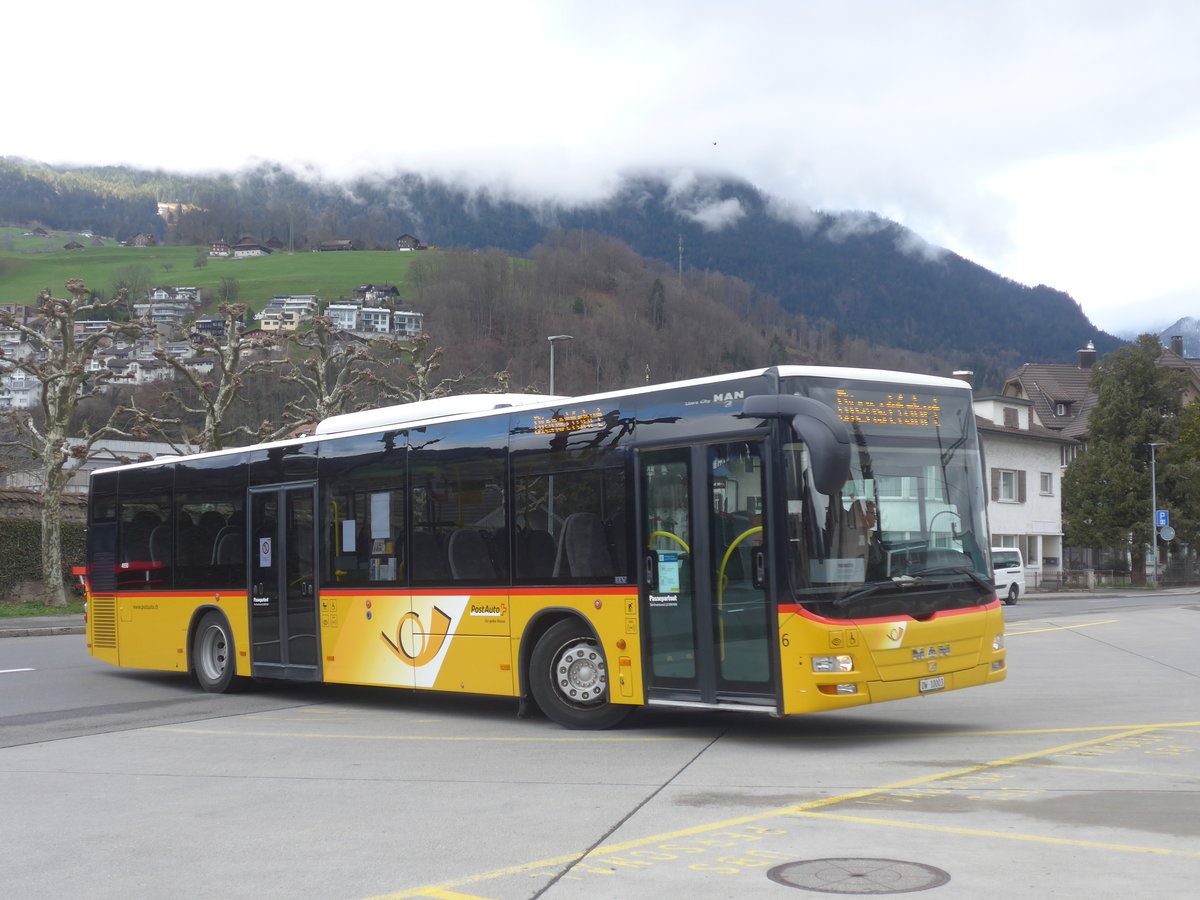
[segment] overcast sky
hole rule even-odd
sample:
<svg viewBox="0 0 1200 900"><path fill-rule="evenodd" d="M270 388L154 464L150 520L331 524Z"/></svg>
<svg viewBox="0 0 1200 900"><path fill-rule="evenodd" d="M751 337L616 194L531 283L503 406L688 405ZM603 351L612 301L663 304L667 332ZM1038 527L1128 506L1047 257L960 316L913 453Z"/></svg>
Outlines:
<svg viewBox="0 0 1200 900"><path fill-rule="evenodd" d="M622 172L645 169L736 174L798 208L875 211L1018 282L1047 284L1070 293L1098 326L1118 333L1162 328L1183 314L1200 317L1200 268L1195 264L1200 185L1200 3L1193 0L973 2L882 0L778 0L774 2L514 0L487 2L178 5L160 0L58 0L7 9L0 45L7 86L0 136L0 154L54 163L122 163L181 171L234 170L262 159L309 166L330 177L400 168L561 198L601 196Z"/></svg>

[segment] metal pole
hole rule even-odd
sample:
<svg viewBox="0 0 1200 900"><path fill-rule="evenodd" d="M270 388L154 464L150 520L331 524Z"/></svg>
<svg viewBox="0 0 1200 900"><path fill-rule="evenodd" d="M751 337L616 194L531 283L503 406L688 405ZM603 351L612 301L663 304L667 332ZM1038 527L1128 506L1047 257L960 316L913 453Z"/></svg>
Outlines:
<svg viewBox="0 0 1200 900"><path fill-rule="evenodd" d="M1153 572L1152 579L1155 584L1158 580L1157 515L1156 484L1156 451L1158 447L1166 445L1162 442L1150 442L1149 446L1151 451L1150 463L1151 473L1151 523L1150 544L1153 560Z"/></svg>
<svg viewBox="0 0 1200 900"><path fill-rule="evenodd" d="M573 336L569 335L561 334L548 336L547 340L550 344L549 394L555 394L555 346L557 342L573 340Z"/></svg>

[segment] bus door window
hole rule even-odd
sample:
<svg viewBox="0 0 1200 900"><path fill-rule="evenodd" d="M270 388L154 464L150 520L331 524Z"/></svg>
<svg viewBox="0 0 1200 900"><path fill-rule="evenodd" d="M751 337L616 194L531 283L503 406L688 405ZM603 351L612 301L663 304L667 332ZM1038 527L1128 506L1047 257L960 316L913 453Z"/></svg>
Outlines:
<svg viewBox="0 0 1200 900"><path fill-rule="evenodd" d="M763 539L762 502L764 491L760 448L758 444L739 442L708 447L710 511L710 565L711 589L716 608L714 620L719 689L736 690L744 685L761 685L770 681L770 609L765 591L766 561Z"/></svg>
<svg viewBox="0 0 1200 900"><path fill-rule="evenodd" d="M697 677L693 559L691 543L693 528L689 499L691 471L688 449L645 452L642 456L643 533L648 537L643 550L643 580L648 596L649 636L652 677L660 683L669 684L675 679L691 682Z"/></svg>
<svg viewBox="0 0 1200 900"><path fill-rule="evenodd" d="M252 554L251 563L251 612L253 643L252 659L256 662L277 663L283 661L280 634L279 562L280 550L277 536L278 506L278 493L256 493L253 498L251 539Z"/></svg>

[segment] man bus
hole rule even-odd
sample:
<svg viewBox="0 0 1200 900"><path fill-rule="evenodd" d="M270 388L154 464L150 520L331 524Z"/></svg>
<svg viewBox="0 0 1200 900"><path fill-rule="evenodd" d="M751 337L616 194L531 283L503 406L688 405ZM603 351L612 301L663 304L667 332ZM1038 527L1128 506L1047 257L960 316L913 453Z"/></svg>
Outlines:
<svg viewBox="0 0 1200 900"><path fill-rule="evenodd" d="M255 678L390 686L517 697L566 727L609 728L638 706L676 706L782 715L833 710L997 682L1006 677L1002 613L991 581L983 483L969 387L954 379L872 370L784 366L575 398L474 394L333 417L305 438L108 468L92 475L88 535L88 644L91 654L114 665L189 672L205 691L222 692Z"/></svg>

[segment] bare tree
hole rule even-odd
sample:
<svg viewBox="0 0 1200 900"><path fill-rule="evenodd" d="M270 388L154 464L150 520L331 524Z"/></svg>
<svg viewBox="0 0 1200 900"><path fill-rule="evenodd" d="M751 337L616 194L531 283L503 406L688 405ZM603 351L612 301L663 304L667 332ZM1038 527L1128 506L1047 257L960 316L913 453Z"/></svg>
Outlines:
<svg viewBox="0 0 1200 900"><path fill-rule="evenodd" d="M103 314L127 301L124 290L113 300L95 299L80 279L72 279L65 286L71 297L58 299L45 290L38 297L37 318L22 322L9 313L0 313L0 324L21 334L22 344L20 348L0 348L0 370L9 375L22 372L38 384L39 406L32 411L24 409L5 410L0 414L12 424L16 436L3 444L27 450L40 468L42 491L41 507L43 602L48 606L65 606L67 601L62 570L61 510L63 489L89 456L94 443L105 436L137 437L115 426L117 410L104 426L85 429L72 441L69 423L82 402L100 392L117 376L109 369L89 366L97 351L118 336L134 337L137 327L113 321L77 340L75 322L85 314Z"/></svg>
<svg viewBox="0 0 1200 900"><path fill-rule="evenodd" d="M427 333L414 338L410 348L401 351L400 362L411 369L411 374L407 376L402 386L398 388L396 395L402 402L412 402L455 394L455 389L466 377L461 375L454 378L443 378L436 380L435 372L441 367L440 359L444 352L444 348L440 347L429 350L430 337Z"/></svg>
<svg viewBox="0 0 1200 900"><path fill-rule="evenodd" d="M289 371L279 377L281 382L297 386L302 392L302 399L289 401L282 409L282 422L269 437L278 439L306 423L316 423L327 417L345 412L354 403L358 388L366 384L376 387L380 396L394 396L394 390L373 369L371 348L365 341L338 329L328 317L314 317L311 330L293 333L288 339L295 353L303 358L293 363Z"/></svg>
<svg viewBox="0 0 1200 900"><path fill-rule="evenodd" d="M264 422L257 431L245 425L231 425L228 420L231 408L238 401L247 375L282 365L285 360L271 353L280 343L272 337L251 337L243 334L242 323L246 308L243 304L222 303L218 309L224 320L224 334L219 337L208 334L197 335L194 340L195 352L187 364L162 350L156 350L154 356L174 368L191 391L187 398L174 391L165 392L163 400L178 406L185 416L170 418L159 413L140 412L142 421L159 432L169 442L176 444L175 436L181 436L184 444L191 445L202 452L219 449L235 438L255 439L264 435L270 426ZM188 416L199 422L198 426L189 425Z"/></svg>

